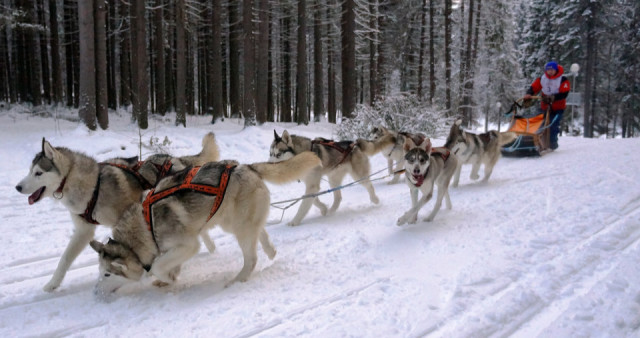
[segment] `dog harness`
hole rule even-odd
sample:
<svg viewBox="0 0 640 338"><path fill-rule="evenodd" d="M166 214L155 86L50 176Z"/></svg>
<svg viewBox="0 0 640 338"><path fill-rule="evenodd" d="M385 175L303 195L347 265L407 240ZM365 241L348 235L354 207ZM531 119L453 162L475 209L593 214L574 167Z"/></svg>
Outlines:
<svg viewBox="0 0 640 338"><path fill-rule="evenodd" d="M339 162L335 166L342 164L350 153L352 152L355 147L356 143L351 141L346 141L336 142L332 140L320 139L315 139L311 141L311 151L313 151L313 145L320 145L332 148L338 151L343 155Z"/></svg>
<svg viewBox="0 0 640 338"><path fill-rule="evenodd" d="M139 170L146 161L138 161L137 164L132 167L120 164L105 162L99 163L102 165L108 165L116 167L121 169L129 173L135 177L139 182L144 190L152 189L155 186L152 184L139 173ZM170 171L173 165L171 160L167 160L162 164L151 163L158 171L156 182L165 177Z"/></svg>
<svg viewBox="0 0 640 338"><path fill-rule="evenodd" d="M200 183L191 183L192 180L199 171L201 167L195 167L190 170L181 184L156 193L154 188L150 191L143 202L143 214L149 231L151 231L155 242L155 237L152 224L151 209L152 205L160 200L170 196L179 191L185 190L189 190L202 193L207 195L216 196L216 198L209 215L206 221L209 221L217 211L223 200L231 172L235 169L236 165L227 165L221 175L218 187Z"/></svg>
<svg viewBox="0 0 640 338"><path fill-rule="evenodd" d="M446 162L448 158L450 155L450 150L444 147L435 147L437 148L432 148L431 153L431 155L437 155L439 156Z"/></svg>
<svg viewBox="0 0 640 338"><path fill-rule="evenodd" d="M93 193L92 198L89 202L83 214L79 215L80 216L89 223L95 225L101 224L99 222L94 219L92 215L96 204L99 192L100 184L100 177L98 174L98 177L96 185Z"/></svg>

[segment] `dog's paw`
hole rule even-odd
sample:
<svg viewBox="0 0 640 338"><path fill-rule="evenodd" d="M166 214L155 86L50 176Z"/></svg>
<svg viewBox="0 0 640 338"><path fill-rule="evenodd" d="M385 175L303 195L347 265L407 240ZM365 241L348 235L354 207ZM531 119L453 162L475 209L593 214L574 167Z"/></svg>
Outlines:
<svg viewBox="0 0 640 338"><path fill-rule="evenodd" d="M300 223L300 221L293 220L289 222L288 221L287 225L293 227L298 226Z"/></svg>
<svg viewBox="0 0 640 338"><path fill-rule="evenodd" d="M326 216L327 215L329 210L328 209L326 206L327 205L322 204L320 205L318 205L318 207L320 210L320 212L322 216Z"/></svg>
<svg viewBox="0 0 640 338"><path fill-rule="evenodd" d="M169 286L171 284L160 280L155 280L152 284L156 287L161 288Z"/></svg>
<svg viewBox="0 0 640 338"><path fill-rule="evenodd" d="M476 173L477 174L471 173L470 178L473 180L478 180L480 176Z"/></svg>
<svg viewBox="0 0 640 338"><path fill-rule="evenodd" d="M371 200L371 202L375 204L379 204L379 202L380 202L378 197L374 195L375 196L372 196L370 200Z"/></svg>
<svg viewBox="0 0 640 338"><path fill-rule="evenodd" d="M417 221L417 215L414 215L413 217L409 219L408 224L415 224Z"/></svg>
<svg viewBox="0 0 640 338"><path fill-rule="evenodd" d="M51 280L43 287L43 291L48 292L52 292L58 288L60 284L60 282L52 280Z"/></svg>
<svg viewBox="0 0 640 338"><path fill-rule="evenodd" d="M408 217L407 213L398 219L396 224L399 226L401 226L407 223Z"/></svg>

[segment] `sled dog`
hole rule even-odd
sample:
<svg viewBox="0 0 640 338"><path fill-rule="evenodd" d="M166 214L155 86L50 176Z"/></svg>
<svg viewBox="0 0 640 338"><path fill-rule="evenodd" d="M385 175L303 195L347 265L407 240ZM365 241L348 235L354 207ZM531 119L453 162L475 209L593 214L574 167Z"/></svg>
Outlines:
<svg viewBox="0 0 640 338"><path fill-rule="evenodd" d="M52 197L59 200L69 210L75 230L52 277L43 289L49 292L59 287L69 267L94 236L96 224L113 226L132 203L139 203L144 190L154 186L160 174L169 174L185 168L189 165L201 165L205 163L218 160L219 152L213 133L208 133L202 140L203 149L198 155L173 158L168 155L151 155L147 161L139 163L136 158L115 158L99 163L87 155L62 147L54 147L43 138L42 151L36 155L31 165L28 175L15 186L18 192L29 195L28 200L29 204L34 204L46 197ZM203 232L203 240L209 249L213 251L213 243L207 234Z"/></svg>
<svg viewBox="0 0 640 338"><path fill-rule="evenodd" d="M147 269L156 278L155 285L162 286L174 283L183 263L197 253L199 248L198 234L218 224L225 231L234 234L243 253L244 263L242 269L230 283L247 280L257 262L257 244L258 240L269 259L273 259L276 252L264 227L270 208L270 193L264 181L281 184L296 180L321 164L321 160L313 153L308 150L286 161L275 163L259 163L240 165L235 161L224 161L208 163L201 167L189 168L161 180L155 189L148 194L143 203L135 203L113 228L112 238L105 244L91 240L91 247L99 253L100 278L96 288L96 295L108 295L126 283L139 280Z"/></svg>
<svg viewBox="0 0 640 338"><path fill-rule="evenodd" d="M290 134L285 130L280 137L274 129L274 140L270 147L270 162L277 162L282 161L302 152L311 150L321 159L322 164L310 172L304 179L306 187L305 194L317 193L320 189L320 182L323 175L328 177L331 188L338 187L348 172L354 180L364 179L360 183L367 189L371 201L375 204L380 203L369 177L370 173L370 165L368 157L391 145L393 141L390 136L374 141L359 139L355 141L334 141L321 138L311 139L304 137ZM333 190L334 201L330 209L316 197L303 199L302 203L292 221L287 224L293 226L299 225L308 212L312 203L320 209L322 215L335 212L342 201L341 190Z"/></svg>
<svg viewBox="0 0 640 338"><path fill-rule="evenodd" d="M426 135L419 133L414 133L391 131L382 126L379 127L374 127L371 132L374 139L375 140L385 137L391 137L394 141L394 143L381 151L387 160L388 166L388 174L391 175L394 173L393 163L396 162L396 166L395 170L398 171L404 169L404 152L403 148L405 139L410 138L412 139L414 143L419 144L426 138ZM387 183L390 184L394 184L398 182L400 178L400 175L393 175L393 179Z"/></svg>
<svg viewBox="0 0 640 338"><path fill-rule="evenodd" d="M517 134L512 132L498 132L494 130L480 134L476 134L465 131L460 128L462 121L459 119L453 123L445 145L445 147L454 153L459 159L452 186L457 188L459 181L462 164L472 164L471 179L476 180L479 178L479 173L480 165L484 163L484 174L483 183L488 181L497 162L501 156L500 148L505 145L513 141L517 138Z"/></svg>
<svg viewBox="0 0 640 338"><path fill-rule="evenodd" d="M437 198L433 209L424 221L432 221L441 207L443 197L446 198L446 206L448 210L452 208L448 190L449 184L457 166L458 162L457 156L445 148L432 148L430 140L428 138L418 145L415 144L411 138L407 138L403 147L405 154L405 174L407 183L410 191L412 206L405 214L398 219L397 225L402 225L406 223L412 224L416 222L419 210L430 200L433 194L434 186L437 186ZM422 197L418 201L418 191L422 192Z"/></svg>

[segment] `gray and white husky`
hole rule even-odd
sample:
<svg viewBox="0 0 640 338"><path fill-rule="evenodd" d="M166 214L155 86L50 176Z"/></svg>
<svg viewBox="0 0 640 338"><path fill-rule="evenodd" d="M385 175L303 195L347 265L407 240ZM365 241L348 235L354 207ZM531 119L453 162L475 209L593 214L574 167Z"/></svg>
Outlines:
<svg viewBox="0 0 640 338"><path fill-rule="evenodd" d="M304 137L290 134L285 130L280 137L274 129L274 140L270 147L270 162L277 162L285 160L305 151L313 151L322 161L322 165L314 169L303 179L306 186L305 195L316 193L320 190L320 182L323 175L327 175L331 189L338 187L347 173L355 180L363 179L360 183L368 191L371 202L378 205L379 199L369 178L370 170L369 156L373 155L392 144L394 140L390 137L385 137L375 141L360 139L356 141L334 141L321 138L311 139ZM342 200L341 191L338 189L333 191L334 200L330 209L316 197L303 199L302 203L292 221L287 224L293 226L299 225L308 212L312 204L319 208L322 215L335 212L338 208Z"/></svg>
<svg viewBox="0 0 640 338"><path fill-rule="evenodd" d="M500 148L505 145L513 141L517 138L517 134L510 132L500 132L493 130L480 134L476 134L465 131L460 128L462 121L459 119L453 123L445 145L445 147L453 152L458 157L459 161L452 186L457 188L459 181L462 164L472 164L472 170L469 177L474 180L479 179L479 171L481 164L484 164L484 174L483 183L488 181L496 164L501 156Z"/></svg>
<svg viewBox="0 0 640 338"><path fill-rule="evenodd" d="M392 180L387 183L390 184L394 184L398 182L400 178L400 175L393 175L394 172L404 169L404 152L403 147L406 139L411 138L416 145L426 139L426 135L419 133L415 133L392 131L382 126L378 127L374 127L371 132L372 136L376 140L386 137L391 137L394 141L394 143L381 151L387 160L388 164L388 174L393 176ZM396 164L395 171L393 167L394 160Z"/></svg>
<svg viewBox="0 0 640 338"><path fill-rule="evenodd" d="M190 168L161 180L155 189L150 192L143 203L135 203L113 227L113 238L106 244L91 240L91 247L99 253L100 278L95 290L98 296L107 296L125 284L140 279L146 270L156 277L155 286L162 286L174 283L183 263L199 251L198 234L216 225L235 236L242 251L244 260L243 268L231 282L246 281L256 265L258 240L269 259L273 259L276 252L264 227L270 208L270 193L264 181L280 184L298 179L320 165L321 161L314 153L307 151L285 161L277 163L259 163L240 165L235 161L224 161L206 164L199 168ZM218 190L206 193L207 187Z"/></svg>
<svg viewBox="0 0 640 338"><path fill-rule="evenodd" d="M63 147L54 147L43 138L42 151L36 155L32 162L28 175L15 186L18 192L29 195L28 201L32 205L46 197L52 197L60 201L70 213L75 229L51 279L43 288L47 293L59 287L69 267L94 236L97 224L112 226L117 223L125 211L133 203L139 203L144 190L155 185L159 178L158 174L170 174L191 165L199 165L219 159L219 150L213 133L208 133L202 140L203 150L198 155L179 157L173 157L166 155L153 155L145 162L139 163L136 156L128 159L116 158L100 163L89 156ZM203 232L203 239L209 249L213 250L214 246L208 235Z"/></svg>
<svg viewBox="0 0 640 338"><path fill-rule="evenodd" d="M433 209L424 221L432 221L441 207L442 199L446 197L446 206L448 210L452 208L448 190L449 184L458 164L458 160L455 154L444 148L432 148L430 139L426 139L421 143L416 145L411 138L407 138L403 147L405 154L405 176L410 190L412 206L405 214L398 219L397 225L402 225L406 223L412 224L416 222L419 210L431 199L434 191L434 186L437 186L437 198ZM418 191L422 192L422 196L418 201Z"/></svg>

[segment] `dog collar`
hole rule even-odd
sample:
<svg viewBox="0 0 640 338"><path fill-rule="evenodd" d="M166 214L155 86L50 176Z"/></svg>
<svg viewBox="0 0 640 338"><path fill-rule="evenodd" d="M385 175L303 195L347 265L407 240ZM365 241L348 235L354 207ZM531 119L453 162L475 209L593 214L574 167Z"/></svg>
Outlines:
<svg viewBox="0 0 640 338"><path fill-rule="evenodd" d="M63 189L66 183L66 181L67 177L65 176L61 182L59 187L57 189L53 194L54 197L58 199L61 199L63 196Z"/></svg>

